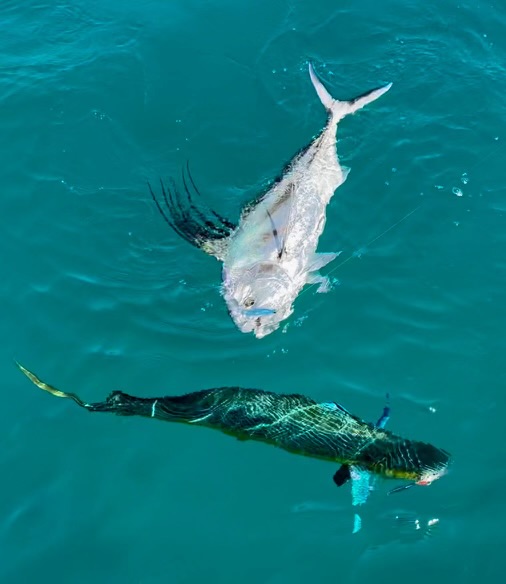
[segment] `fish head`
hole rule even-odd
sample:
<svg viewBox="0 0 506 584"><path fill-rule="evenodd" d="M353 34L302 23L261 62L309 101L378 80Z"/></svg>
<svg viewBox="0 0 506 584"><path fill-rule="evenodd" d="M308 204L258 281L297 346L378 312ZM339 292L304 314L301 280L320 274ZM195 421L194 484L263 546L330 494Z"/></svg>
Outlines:
<svg viewBox="0 0 506 584"><path fill-rule="evenodd" d="M293 281L286 272L278 263L269 261L261 261L248 266L229 269L224 269L223 285L223 294L230 314L237 327L243 332L253 332L257 338L262 338L279 328L281 322L293 312L292 304L295 297Z"/></svg>
<svg viewBox="0 0 506 584"><path fill-rule="evenodd" d="M420 466L418 474L415 480L416 485L427 486L443 476L447 473L451 460L450 454L446 451L430 444L422 443L417 443L421 446L417 450Z"/></svg>
<svg viewBox="0 0 506 584"><path fill-rule="evenodd" d="M417 485L422 486L428 486L438 479L445 475L448 471L448 465L440 465L433 468L428 468L423 470L420 476L416 482Z"/></svg>
<svg viewBox="0 0 506 584"><path fill-rule="evenodd" d="M436 480L440 478L448 472L449 457L448 458L448 462L444 463L433 464L429 467L424 468L417 472L402 472L390 475L396 478L404 478L411 479L411 482L395 488L388 492L388 495L399 492L417 485L422 486L429 486Z"/></svg>
<svg viewBox="0 0 506 584"><path fill-rule="evenodd" d="M409 480L411 485L428 486L447 473L451 460L450 454L444 450L427 443L408 440L393 440L386 448L386 452L380 445L372 446L370 453L378 460L372 464L372 468L377 472L391 478Z"/></svg>

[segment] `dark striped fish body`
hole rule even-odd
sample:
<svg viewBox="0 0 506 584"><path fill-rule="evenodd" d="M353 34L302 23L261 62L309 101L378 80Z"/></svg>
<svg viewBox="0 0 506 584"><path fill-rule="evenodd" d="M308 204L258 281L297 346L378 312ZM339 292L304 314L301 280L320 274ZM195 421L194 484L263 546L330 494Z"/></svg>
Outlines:
<svg viewBox="0 0 506 584"><path fill-rule="evenodd" d="M203 390L178 396L144 398L132 396L116 390L103 402L87 404L74 394L62 392L41 381L32 373L20 366L23 372L39 387L57 396L71 398L84 408L94 412L108 412L125 416L135 415L212 428L244 440L249 439L264 442L294 453L361 468L386 477L411 479L421 484L428 484L443 474L448 466L450 457L446 452L426 443L404 439L360 419L334 403L320 404L302 394L283 395L261 390L227 387Z"/></svg>
<svg viewBox="0 0 506 584"><path fill-rule="evenodd" d="M97 411L109 411L122 415L140 415L165 420L209 427L244 440L249 439L268 443L294 453L339 462L350 462L367 443L380 438L378 430L341 409L332 409L326 405L319 404L307 397L300 395L281 395L261 390L232 387L224 387L199 391L181 396L157 398L136 398L122 392L113 392L104 403L90 404L90 409Z"/></svg>

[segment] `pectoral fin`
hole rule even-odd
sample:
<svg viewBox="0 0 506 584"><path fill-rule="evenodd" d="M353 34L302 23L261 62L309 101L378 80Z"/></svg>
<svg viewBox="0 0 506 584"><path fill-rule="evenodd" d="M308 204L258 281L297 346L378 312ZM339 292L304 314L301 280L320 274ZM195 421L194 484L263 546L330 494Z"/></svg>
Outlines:
<svg viewBox="0 0 506 584"><path fill-rule="evenodd" d="M350 469L349 465L344 464L337 470L333 477L335 484L339 487L343 486L347 482L351 479Z"/></svg>
<svg viewBox="0 0 506 584"><path fill-rule="evenodd" d="M315 272L325 266L332 261L342 253L340 250L339 252L325 253L315 253L311 259L309 263L309 272Z"/></svg>

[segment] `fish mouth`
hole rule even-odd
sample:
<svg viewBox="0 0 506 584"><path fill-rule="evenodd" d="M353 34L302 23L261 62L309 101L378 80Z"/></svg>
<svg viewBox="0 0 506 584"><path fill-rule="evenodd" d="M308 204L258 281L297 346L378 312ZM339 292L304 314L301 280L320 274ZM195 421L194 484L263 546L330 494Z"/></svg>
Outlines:
<svg viewBox="0 0 506 584"><path fill-rule="evenodd" d="M423 476L418 480L410 482L390 490L388 493L388 495L400 492L410 488L414 486L430 486L434 481L438 479L445 474L448 470L444 469L439 471Z"/></svg>
<svg viewBox="0 0 506 584"><path fill-rule="evenodd" d="M416 481L416 484L420 486L428 486L432 484L432 483L448 473L448 467L446 466L434 470L427 473L421 476L419 480Z"/></svg>

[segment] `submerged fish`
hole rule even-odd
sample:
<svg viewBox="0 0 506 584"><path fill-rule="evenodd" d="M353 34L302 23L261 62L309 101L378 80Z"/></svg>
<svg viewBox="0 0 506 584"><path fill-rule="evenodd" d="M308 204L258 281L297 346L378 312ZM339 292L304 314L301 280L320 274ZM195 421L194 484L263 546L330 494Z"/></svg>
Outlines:
<svg viewBox="0 0 506 584"><path fill-rule="evenodd" d="M25 368L18 364L22 372L38 387L58 397L69 398L90 412L108 412L125 416L135 415L213 428L243 440L249 439L268 443L293 453L343 464L388 478L409 479L420 485L427 485L444 475L450 462L450 455L445 451L423 442L404 439L358 418L339 405L320 404L309 398L298 394L283 395L261 390L226 387L197 391L186 395L146 398L132 396L120 391L113 391L104 402L86 403L75 394L61 391L45 383Z"/></svg>
<svg viewBox="0 0 506 584"><path fill-rule="evenodd" d="M282 321L292 314L294 301L305 284L319 284L318 292L326 292L330 287L328 278L320 275L319 270L337 257L338 253L316 253L317 244L325 225L327 205L336 190L346 179L349 169L341 166L336 151L336 131L339 120L380 97L390 88L391 84L371 91L350 101L334 100L318 78L309 63L310 80L329 115L326 126L314 140L290 161L279 180L255 202L247 206L243 211L237 226L212 210L200 207L193 201L192 192L199 194L188 167L182 173L183 186L187 196L186 201L173 180L168 187L161 183L163 198L167 208L163 209L150 186L151 194L160 212L169 225L184 239L223 262L223 294L231 317L242 332L253 332L257 338L262 338L277 329Z"/></svg>

